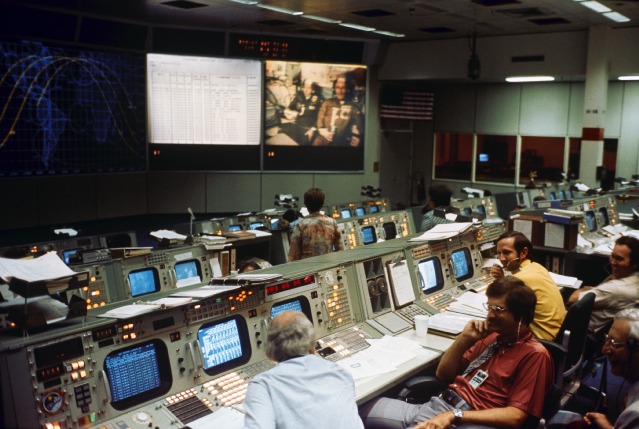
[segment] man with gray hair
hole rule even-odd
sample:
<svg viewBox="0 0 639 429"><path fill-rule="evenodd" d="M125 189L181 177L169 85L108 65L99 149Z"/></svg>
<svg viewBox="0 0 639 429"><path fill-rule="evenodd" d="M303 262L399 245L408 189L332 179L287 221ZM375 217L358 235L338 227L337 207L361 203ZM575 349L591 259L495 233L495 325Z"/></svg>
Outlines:
<svg viewBox="0 0 639 429"><path fill-rule="evenodd" d="M347 371L338 365L315 355L315 335L313 325L302 312L287 311L279 314L270 323L267 334L266 347L266 356L277 363L275 367L254 377L249 383L244 405L245 415L244 429L298 429L303 428L324 429L363 429L363 424L359 416L355 398L355 390L353 378Z"/></svg>
<svg viewBox="0 0 639 429"><path fill-rule="evenodd" d="M615 375L622 377L630 383L626 402L627 406L622 412L613 426L604 414L592 412L586 414L583 419L587 427L601 429L633 429L639 428L639 308L623 309L617 313L614 321L606 337L602 351L607 357L610 364L611 372Z"/></svg>

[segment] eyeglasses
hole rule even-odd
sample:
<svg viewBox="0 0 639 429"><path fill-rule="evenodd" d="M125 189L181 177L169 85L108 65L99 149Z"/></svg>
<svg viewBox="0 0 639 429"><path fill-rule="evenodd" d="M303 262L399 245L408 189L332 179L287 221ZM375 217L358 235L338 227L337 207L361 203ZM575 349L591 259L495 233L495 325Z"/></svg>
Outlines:
<svg viewBox="0 0 639 429"><path fill-rule="evenodd" d="M493 311L496 313L500 313L507 310L509 309L506 307L502 307L486 303L483 303L483 306L486 311Z"/></svg>
<svg viewBox="0 0 639 429"><path fill-rule="evenodd" d="M609 346L613 349L620 349L627 345L627 342L618 342L611 338L610 338L608 334L605 335L605 340L604 345L608 345Z"/></svg>

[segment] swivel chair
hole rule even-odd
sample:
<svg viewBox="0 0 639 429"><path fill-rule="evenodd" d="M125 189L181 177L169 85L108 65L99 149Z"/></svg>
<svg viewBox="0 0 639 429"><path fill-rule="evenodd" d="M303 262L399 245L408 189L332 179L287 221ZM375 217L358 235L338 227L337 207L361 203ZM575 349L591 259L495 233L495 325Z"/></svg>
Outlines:
<svg viewBox="0 0 639 429"><path fill-rule="evenodd" d="M533 416L529 416L519 429L541 429L545 427L545 422L557 413L560 407L560 402L562 394L562 386L557 381L561 379L559 375L563 370L565 364L566 350L562 345L549 341L541 341L549 352L553 360L554 365L555 379L546 395L544 402L543 413L541 420ZM405 383L404 388L398 393L398 399L411 403L423 403L442 392L449 385L441 381L434 376L420 376L411 378Z"/></svg>

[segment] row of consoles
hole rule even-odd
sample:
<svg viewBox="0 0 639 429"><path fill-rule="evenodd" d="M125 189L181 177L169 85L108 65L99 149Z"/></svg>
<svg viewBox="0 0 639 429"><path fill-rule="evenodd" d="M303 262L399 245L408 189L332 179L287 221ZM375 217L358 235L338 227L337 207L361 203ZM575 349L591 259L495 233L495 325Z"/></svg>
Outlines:
<svg viewBox="0 0 639 429"><path fill-rule="evenodd" d="M266 332L271 319L282 311L300 310L312 321L316 331L318 355L335 362L363 351L369 347L367 340L385 336L412 335L415 315L436 313L444 310L456 296L467 290L483 290L489 280L481 268L483 264L482 246L503 233L503 224L476 227L458 236L437 242L419 242L399 238L278 266L255 272L280 275L268 282L240 280L232 276L223 280L140 295L138 301L183 294L190 297L179 304L135 316L115 318L104 317L106 312L132 300L95 308L86 317L67 321L27 336L8 330L1 336L0 363L3 423L6 428L88 428L197 427L199 421L216 421L226 427L236 427L220 423L225 418L241 419L242 404L249 379L273 366L264 353ZM357 401L362 402L388 390L390 381L399 382L396 376L382 376L357 384ZM432 364L441 349L430 359L414 359L402 365L401 374L411 375ZM132 296L138 277L144 278L145 274L128 265L120 265L118 269L129 269L129 289ZM184 259L174 272L189 271L190 261L201 262L201 256ZM168 283L174 274L157 274ZM126 258L120 264L130 264Z"/></svg>

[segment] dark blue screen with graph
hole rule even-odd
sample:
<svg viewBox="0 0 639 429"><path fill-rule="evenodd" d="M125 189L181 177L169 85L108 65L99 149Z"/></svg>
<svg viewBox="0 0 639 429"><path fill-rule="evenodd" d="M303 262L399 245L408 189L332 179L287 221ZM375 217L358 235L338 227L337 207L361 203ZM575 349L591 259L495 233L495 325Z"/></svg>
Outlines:
<svg viewBox="0 0 639 429"><path fill-rule="evenodd" d="M0 176L25 176L111 172L142 171L146 170L146 127L145 56L141 54L118 53L62 48L34 42L12 42L0 41Z"/></svg>

